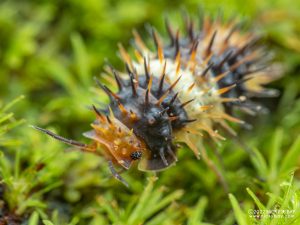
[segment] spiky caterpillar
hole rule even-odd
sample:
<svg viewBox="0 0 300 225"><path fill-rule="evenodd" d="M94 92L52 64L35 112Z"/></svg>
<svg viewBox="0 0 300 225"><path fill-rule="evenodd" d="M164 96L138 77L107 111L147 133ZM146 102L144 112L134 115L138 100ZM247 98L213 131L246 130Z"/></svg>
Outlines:
<svg viewBox="0 0 300 225"><path fill-rule="evenodd" d="M157 34L153 29L153 37L157 51L153 52L146 46L136 31L134 31L136 51L135 50L137 60L133 60L124 49L120 46L120 52L123 59L130 68L138 74L144 75L144 64L148 64L149 72L155 77L162 77L162 74L166 74L164 78L167 83L174 83L181 75L182 77L174 88L181 102L188 102L193 100L185 109L189 118L197 119L197 122L188 124L183 129L175 130L175 141L184 142L198 155L198 148L197 144L201 145L201 141L197 141L204 130L213 140L224 139L215 128L220 126L232 134L236 134L228 125L227 121L235 122L243 124L243 121L233 116L233 107L237 107L251 114L256 113L262 107L251 101L251 97L256 96L263 96L272 97L278 93L274 90L264 89L261 84L265 84L277 78L277 74L270 73L264 67L260 66L258 62L262 60L263 51L255 45L258 37L249 33L243 34L237 30L237 26L233 21L227 24L223 24L217 20L215 21L205 18L203 24L202 29L197 34L192 23L188 18L187 23L187 37L179 37L179 30L175 33L172 28L167 22L167 28L170 39L170 45L164 45Z"/></svg>
<svg viewBox="0 0 300 225"><path fill-rule="evenodd" d="M163 170L176 162L176 142L186 143L198 158L199 150L203 149L202 136L206 133L216 142L226 139L215 129L221 127L231 134L235 134L234 130L228 125L228 121L240 123L245 123L233 115L233 108L237 107L251 114L258 111L259 106L250 100L252 96L274 96L277 92L264 89L261 84L267 83L276 78L274 74L268 72L257 63L262 53L260 48L255 45L256 37L251 34L243 34L238 31L234 22L225 24L205 18L202 28L197 34L191 21L187 21L187 36L180 37L178 30L175 34L172 27L167 23L167 28L170 39L170 45L164 45L153 29L153 37L157 50L152 52L144 43L138 34L134 31L136 60L132 59L121 45L120 52L127 69L127 75L120 74L112 68L108 69L114 76L119 91L115 93L98 81L98 84L110 98L110 103L106 108L101 110L103 114L110 115L114 122L109 125L111 129L107 130L109 119L102 116L96 108L98 119L93 131L83 135L94 140L93 145L86 145L60 137L46 130L39 128L38 129L62 141L85 150L97 151L99 147L104 148L103 155L109 160L111 170L115 177L125 183L123 179L114 170L111 163L117 163L127 170L136 156L143 158L139 166L139 170ZM201 151L203 157L222 180L220 174L207 157L205 152ZM121 127L124 132L122 138L113 134L118 131L113 126ZM119 143L119 147L112 147L115 142ZM127 150L122 149L120 146L127 146ZM98 132L104 129L106 133ZM139 151L133 146L139 146Z"/></svg>

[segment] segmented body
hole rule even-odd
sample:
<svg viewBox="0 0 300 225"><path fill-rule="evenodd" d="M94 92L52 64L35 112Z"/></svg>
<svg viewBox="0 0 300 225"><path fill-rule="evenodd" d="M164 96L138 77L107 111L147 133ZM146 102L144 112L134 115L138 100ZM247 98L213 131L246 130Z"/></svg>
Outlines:
<svg viewBox="0 0 300 225"><path fill-rule="evenodd" d="M155 52L148 48L136 31L133 32L135 41L135 57L131 57L120 44L120 54L126 65L126 72L118 72L110 66L108 72L114 76L118 91L114 92L97 80L99 86L109 96L110 101L107 107L98 110L94 107L98 119L92 126L93 130L83 135L94 140L93 145L87 145L63 138L41 128L36 128L59 140L86 150L97 152L98 146L104 149L103 153L110 162L114 162L128 169L134 160L141 159L138 169L158 171L175 164L177 147L176 143L185 143L199 158L199 149L203 149L204 137L208 136L216 142L225 140L226 134L237 135L228 122L245 123L240 119L235 117L234 112L236 108L254 116L263 107L251 100L252 97L272 97L278 94L276 90L266 89L262 86L278 78L280 73L274 70L274 66L265 61L264 51L257 43L257 37L250 32L246 33L241 32L235 22L222 23L218 20L213 21L206 17L203 21L202 28L198 31L194 28L194 24L190 19L186 19L186 35L180 35L179 28L175 33L173 27L166 23L169 39L168 44L164 44L156 32L152 30L153 39L156 47ZM207 157L205 152L201 151L207 164L222 178L213 164ZM123 179L110 166L115 177L125 183ZM225 132L221 134L217 128L222 128ZM102 113L106 114L106 118Z"/></svg>

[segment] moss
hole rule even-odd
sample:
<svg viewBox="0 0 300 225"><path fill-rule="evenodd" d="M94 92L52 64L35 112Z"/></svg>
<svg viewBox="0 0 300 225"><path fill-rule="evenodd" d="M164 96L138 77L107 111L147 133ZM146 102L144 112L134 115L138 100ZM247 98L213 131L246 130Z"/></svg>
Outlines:
<svg viewBox="0 0 300 225"><path fill-rule="evenodd" d="M255 128L249 131L239 129L240 140L253 150L250 155L234 140L228 140L218 149L222 162L213 153L213 149L207 147L208 154L223 173L229 186L229 196L219 184L216 176L201 160L197 161L189 151L180 150L178 165L156 175L158 179L152 174L143 173L134 168L122 175L131 184L129 189L111 178L105 160L99 157L70 150L64 145L54 141L27 126L33 124L51 129L62 135L78 140L82 139L81 133L87 130L94 117L86 107L96 101L107 102L106 98L95 88L92 77L96 75L104 80L102 67L106 58L119 68L123 68L117 55L117 42L129 43L132 28L136 28L146 37L145 23L154 24L163 34L163 14L168 14L173 24L182 24L180 13L182 7L195 14L200 3L194 0L178 1L149 1L129 0L99 1L95 0L77 1L33 1L6 0L0 3L0 180L0 224L97 224L149 224L190 224L299 224L299 177L299 173L296 169L299 164L300 102L299 97L300 33L299 17L300 3L286 0L270 1L203 1L202 7L208 15L215 16L220 8L226 19L233 15L252 25L255 31L263 34L266 45L275 50L275 58L284 65L285 77L271 85L281 90L282 94L277 100L264 100L272 109L270 114L252 119ZM263 210L288 210L293 213L293 217L256 219L248 214L256 209Z"/></svg>

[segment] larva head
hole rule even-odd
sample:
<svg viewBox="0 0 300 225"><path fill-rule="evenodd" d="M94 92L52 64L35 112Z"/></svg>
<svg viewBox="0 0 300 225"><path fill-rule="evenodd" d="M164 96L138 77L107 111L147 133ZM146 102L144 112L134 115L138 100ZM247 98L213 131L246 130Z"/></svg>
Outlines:
<svg viewBox="0 0 300 225"><path fill-rule="evenodd" d="M176 149L172 142L172 127L170 123L169 117L166 112L166 110L156 105L149 102L147 106L146 104L141 118L138 120L134 129L137 136L144 140L147 145L148 149L139 165L139 169L143 171L157 171L162 170L172 165L176 160Z"/></svg>
<svg viewBox="0 0 300 225"><path fill-rule="evenodd" d="M133 74L130 74L130 79L127 81L122 80L119 76L115 76L119 86L119 92L115 94L111 94L110 91L106 91L112 96L111 98L110 107L116 118L132 130L137 137L144 141L148 150L149 155L155 157L157 156L157 163L149 168L149 170L160 170L169 166L176 160L174 158L168 157L169 151L175 154L175 149L172 144L172 130L171 121L168 116L167 111L155 97L151 94L150 89L144 89L140 87L138 81Z"/></svg>
<svg viewBox="0 0 300 225"><path fill-rule="evenodd" d="M127 109L135 114L135 120L128 121L126 124L133 129L134 133L145 142L149 151L149 155L148 159L152 159L154 156L157 157L156 162L148 170L160 170L169 166L174 162L174 159L166 157L166 156L170 150L175 152L172 143L172 129L171 122L167 113L167 110L163 108L160 104L157 104L158 100L148 91L138 87L136 90L137 96L131 98L127 95L122 93L118 93L119 96L123 96L120 100L121 104Z"/></svg>
<svg viewBox="0 0 300 225"><path fill-rule="evenodd" d="M92 139L101 146L104 147L105 152L107 157L111 157L109 159L123 166L127 170L135 160L139 160L142 156L143 152L145 152L145 144L139 139L135 135L132 130L131 130L120 121L113 116L107 117L101 114L94 108L97 113L97 120L92 124L93 130L92 130L83 134L85 136Z"/></svg>

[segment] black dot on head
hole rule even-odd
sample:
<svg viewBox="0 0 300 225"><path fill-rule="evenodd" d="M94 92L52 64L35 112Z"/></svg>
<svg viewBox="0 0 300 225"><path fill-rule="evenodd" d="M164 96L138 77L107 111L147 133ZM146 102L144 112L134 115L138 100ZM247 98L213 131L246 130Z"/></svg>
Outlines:
<svg viewBox="0 0 300 225"><path fill-rule="evenodd" d="M142 152L140 151L134 151L136 152L132 152L130 155L131 159L133 160L137 160L141 158L142 154Z"/></svg>

